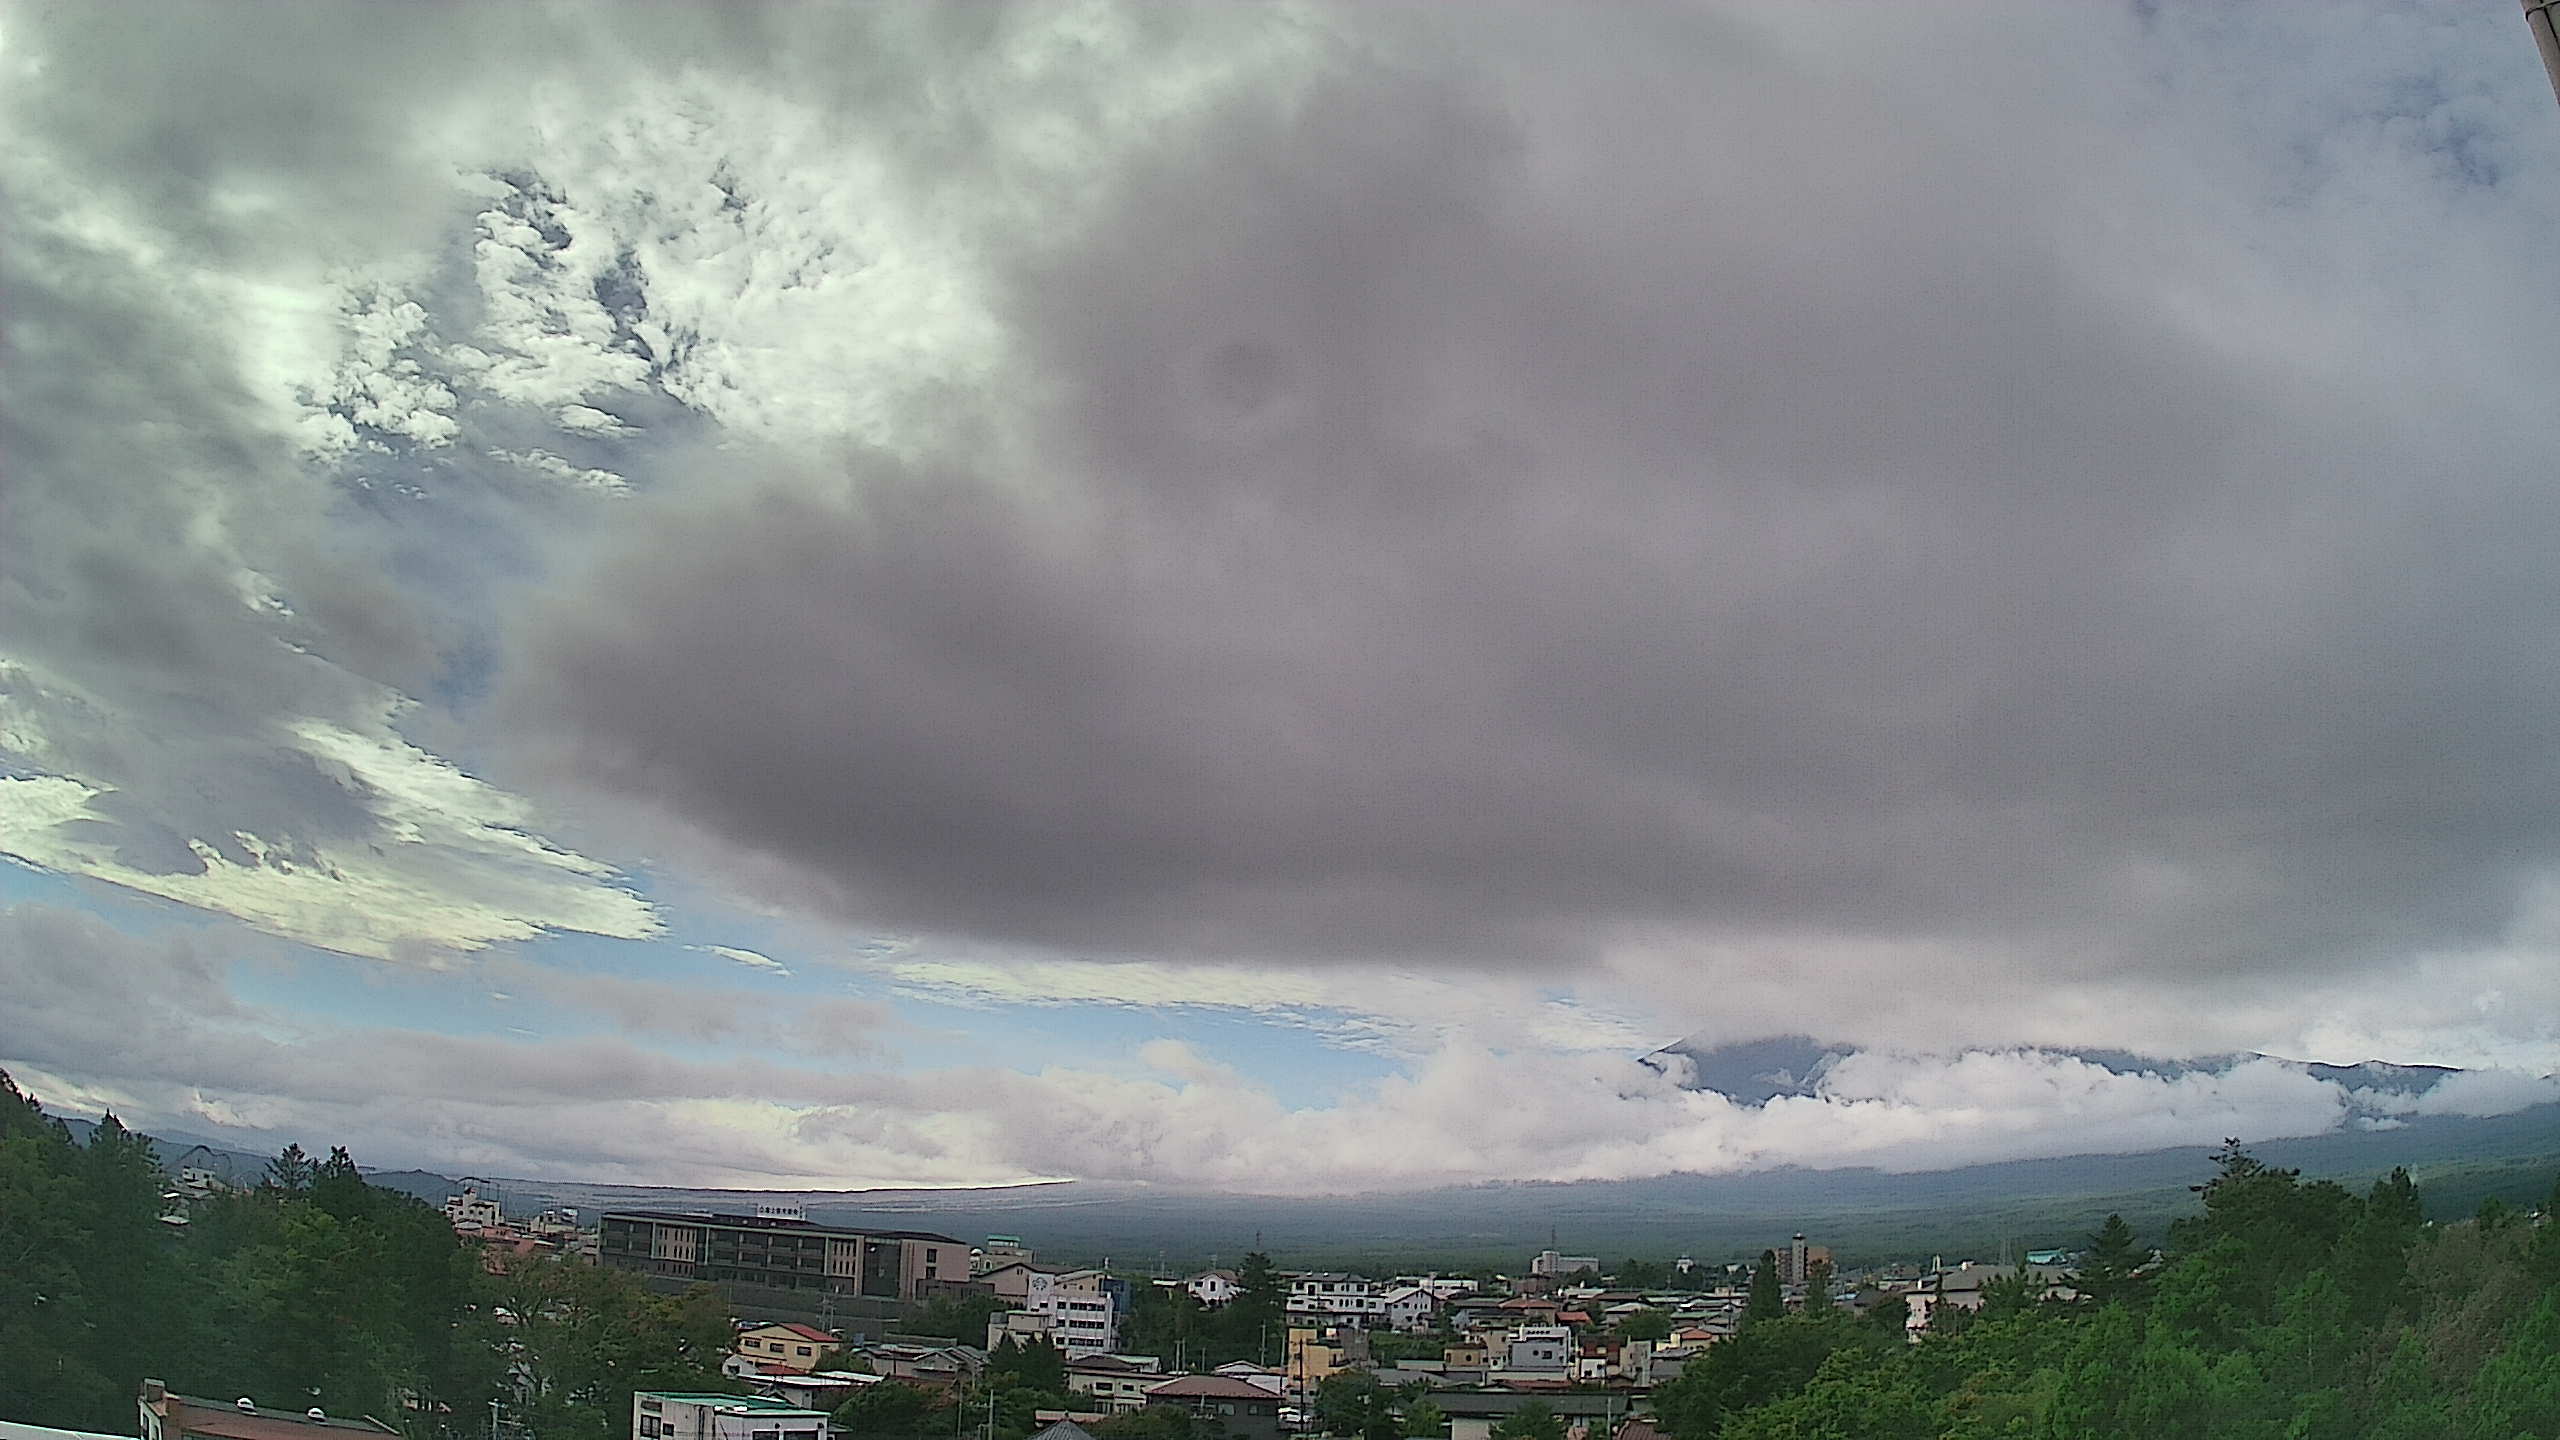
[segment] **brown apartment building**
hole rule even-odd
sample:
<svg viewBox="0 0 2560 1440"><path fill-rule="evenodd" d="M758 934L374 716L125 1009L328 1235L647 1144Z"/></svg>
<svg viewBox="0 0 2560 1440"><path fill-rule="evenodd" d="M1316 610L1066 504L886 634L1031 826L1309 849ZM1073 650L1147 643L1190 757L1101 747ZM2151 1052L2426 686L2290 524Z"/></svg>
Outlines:
<svg viewBox="0 0 2560 1440"><path fill-rule="evenodd" d="M954 1238L929 1232L852 1230L776 1216L664 1211L611 1211L602 1216L598 1257L604 1265L670 1279L910 1301L971 1284L968 1245Z"/></svg>

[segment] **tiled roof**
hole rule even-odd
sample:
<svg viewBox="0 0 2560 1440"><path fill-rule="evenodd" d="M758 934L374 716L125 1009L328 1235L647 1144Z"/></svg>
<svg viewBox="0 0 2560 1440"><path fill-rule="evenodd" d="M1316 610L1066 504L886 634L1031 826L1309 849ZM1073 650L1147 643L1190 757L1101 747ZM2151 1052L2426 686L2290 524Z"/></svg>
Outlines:
<svg viewBox="0 0 2560 1440"><path fill-rule="evenodd" d="M1149 1398L1202 1398L1270 1401L1276 1399L1272 1391L1245 1381L1220 1375L1178 1377L1147 1389Z"/></svg>

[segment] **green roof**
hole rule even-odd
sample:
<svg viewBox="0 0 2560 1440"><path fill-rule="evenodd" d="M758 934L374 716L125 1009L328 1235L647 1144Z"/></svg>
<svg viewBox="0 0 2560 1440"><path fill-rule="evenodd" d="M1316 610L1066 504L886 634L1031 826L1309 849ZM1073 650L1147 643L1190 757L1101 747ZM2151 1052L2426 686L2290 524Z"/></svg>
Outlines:
<svg viewBox="0 0 2560 1440"><path fill-rule="evenodd" d="M669 1392L636 1392L639 1397L687 1403L716 1405L779 1414L822 1416L827 1412L805 1409L787 1401L761 1396L717 1393Z"/></svg>

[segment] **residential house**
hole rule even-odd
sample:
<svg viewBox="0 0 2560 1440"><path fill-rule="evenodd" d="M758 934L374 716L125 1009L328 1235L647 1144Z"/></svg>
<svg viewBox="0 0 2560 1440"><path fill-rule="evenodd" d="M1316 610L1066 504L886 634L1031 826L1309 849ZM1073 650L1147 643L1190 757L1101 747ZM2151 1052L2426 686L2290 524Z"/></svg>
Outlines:
<svg viewBox="0 0 2560 1440"><path fill-rule="evenodd" d="M1093 1436L1073 1419L1059 1418L1031 1436L1029 1440L1096 1440Z"/></svg>
<svg viewBox="0 0 2560 1440"><path fill-rule="evenodd" d="M1389 1290L1380 1296L1377 1320L1386 1327L1400 1332L1413 1333L1432 1329L1441 1311L1443 1302L1429 1290L1417 1284Z"/></svg>
<svg viewBox="0 0 2560 1440"><path fill-rule="evenodd" d="M1201 1306L1211 1309L1222 1308L1240 1292L1240 1278L1233 1270L1209 1269L1192 1276L1182 1282L1183 1286Z"/></svg>
<svg viewBox="0 0 2560 1440"><path fill-rule="evenodd" d="M749 1381L756 1393L784 1401L801 1408L831 1414L856 1393L887 1378L880 1375L845 1371L830 1371L805 1374L771 1374L752 1377Z"/></svg>
<svg viewBox="0 0 2560 1440"><path fill-rule="evenodd" d="M158 1379L143 1380L138 1397L138 1434L141 1440L320 1440L353 1440L354 1436L397 1436L395 1428L371 1417L331 1417L316 1407L298 1411L260 1406L246 1396L228 1403L174 1394Z"/></svg>
<svg viewBox="0 0 2560 1440"><path fill-rule="evenodd" d="M793 1323L776 1323L741 1330L733 1348L738 1359L762 1373L808 1373L816 1368L820 1358L843 1343L838 1335L815 1327Z"/></svg>
<svg viewBox="0 0 2560 1440"><path fill-rule="evenodd" d="M1444 1348L1442 1359L1443 1371L1451 1378L1470 1377L1479 1383L1493 1367L1492 1345L1483 1337L1470 1335Z"/></svg>
<svg viewBox="0 0 2560 1440"><path fill-rule="evenodd" d="M1158 1357L1093 1354L1070 1361L1067 1367L1067 1384L1071 1392L1092 1396L1096 1410L1106 1414L1123 1413L1145 1407L1148 1388L1165 1380Z"/></svg>
<svg viewBox="0 0 2560 1440"><path fill-rule="evenodd" d="M1276 1396L1283 1394L1287 1387L1287 1378L1279 1372L1250 1361L1238 1360L1219 1365L1213 1373L1221 1377L1239 1380L1259 1386Z"/></svg>
<svg viewBox="0 0 2560 1440"><path fill-rule="evenodd" d="M1576 1350L1572 1329L1561 1325L1522 1325L1509 1332L1500 1371L1543 1378L1563 1378L1575 1358Z"/></svg>
<svg viewBox="0 0 2560 1440"><path fill-rule="evenodd" d="M899 1342L873 1342L858 1347L855 1352L876 1374L926 1390L952 1392L975 1380L985 1370L986 1353L957 1343L937 1345Z"/></svg>
<svg viewBox="0 0 2560 1440"><path fill-rule="evenodd" d="M1281 1440L1280 1397L1260 1385L1220 1375L1183 1376L1158 1383L1147 1391L1147 1404L1178 1405L1190 1410L1197 1420L1206 1421L1229 1440Z"/></svg>
<svg viewBox="0 0 2560 1440"><path fill-rule="evenodd" d="M1450 1420L1450 1440L1488 1440L1493 1427L1532 1402L1546 1406L1565 1422L1569 1434L1578 1431L1593 1437L1610 1435L1631 1411L1635 1401L1624 1391L1579 1392L1559 1390L1539 1392L1494 1390L1435 1392L1430 1399Z"/></svg>
<svg viewBox="0 0 2560 1440"><path fill-rule="evenodd" d="M828 1414L771 1397L679 1392L640 1391L634 1393L630 1440L832 1440Z"/></svg>

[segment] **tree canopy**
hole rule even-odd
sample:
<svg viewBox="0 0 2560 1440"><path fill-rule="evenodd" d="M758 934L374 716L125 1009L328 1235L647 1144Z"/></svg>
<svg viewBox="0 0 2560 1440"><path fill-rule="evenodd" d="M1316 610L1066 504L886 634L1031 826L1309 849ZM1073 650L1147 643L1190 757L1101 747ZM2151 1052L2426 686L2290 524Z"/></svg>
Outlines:
<svg viewBox="0 0 2560 1440"><path fill-rule="evenodd" d="M2560 1185L2539 1218L2508 1210L2449 1224L2428 1224L2412 1177L2397 1170L2362 1193L2262 1163L2234 1141L2214 1156L2214 1172L2195 1187L2200 1211L2171 1227L2166 1257L2155 1262L2118 1216L2099 1223L2073 1275L2079 1301L2043 1301L2040 1279L1993 1288L1968 1323L1937 1325L1919 1345L1902 1342L1899 1307L1879 1303L1861 1320L1838 1307L1756 1318L1735 1337L1708 1349L1654 1396L1661 1423L1678 1440L1809 1440L1820 1437L2076 1440L2294 1440L2560 1440L2560 1219Z"/></svg>

